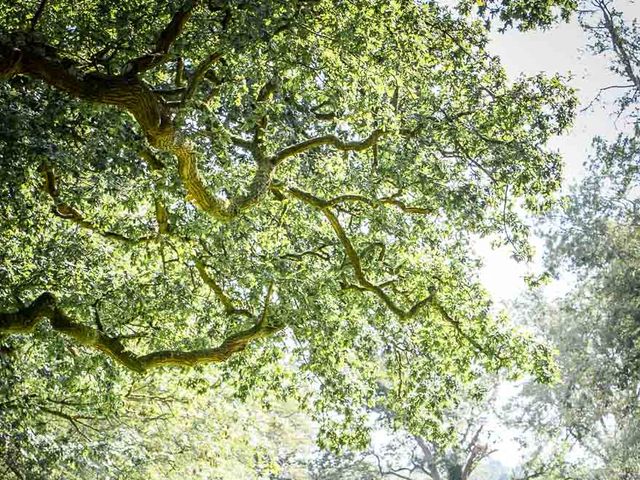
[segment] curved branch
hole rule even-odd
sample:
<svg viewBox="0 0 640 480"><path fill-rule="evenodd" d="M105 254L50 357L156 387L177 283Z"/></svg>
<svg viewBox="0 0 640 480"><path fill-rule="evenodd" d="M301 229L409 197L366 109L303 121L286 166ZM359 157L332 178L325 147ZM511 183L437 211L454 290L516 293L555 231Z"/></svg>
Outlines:
<svg viewBox="0 0 640 480"><path fill-rule="evenodd" d="M243 350L253 341L268 337L282 330L285 327L281 325L256 324L250 328L231 335L224 340L220 346L214 348L189 351L185 351L167 350L154 352L138 358L146 370L163 366L181 366L192 367L198 365L212 363L221 363L225 361L234 354Z"/></svg>
<svg viewBox="0 0 640 480"><path fill-rule="evenodd" d="M40 322L45 318L49 319L52 329L72 338L82 345L95 348L105 353L131 370L141 372L145 369L136 356L130 352L126 351L122 343L117 339L111 338L98 330L75 322L61 310L55 297L50 292L44 292L32 304L13 313L0 313L0 332L8 334L25 333L31 333Z"/></svg>
<svg viewBox="0 0 640 480"><path fill-rule="evenodd" d="M347 142L343 141L334 135L326 135L309 139L300 143L283 148L274 155L271 160L276 165L290 157L324 145L332 146L338 150L343 151L361 151L374 146L379 138L384 135L384 131L377 129L372 132L368 137L360 141L353 141Z"/></svg>
<svg viewBox="0 0 640 480"><path fill-rule="evenodd" d="M401 319L405 320L414 316L425 306L434 301L434 292L430 292L425 298L419 301L407 310L403 309L393 301L389 295L379 286L369 281L362 267L360 257L336 216L330 209L330 203L313 195L295 188L288 188L287 193L320 211L329 222L331 226L343 247L354 272L358 284L364 289L374 294L396 315Z"/></svg>
<svg viewBox="0 0 640 480"><path fill-rule="evenodd" d="M207 72L215 62L217 62L222 56L222 52L214 52L205 58L205 60L200 63L195 72L188 86L182 96L182 100L183 106L192 98Z"/></svg>
<svg viewBox="0 0 640 480"><path fill-rule="evenodd" d="M488 356L494 356L501 358L496 352L489 352L473 338L462 329L460 322L452 317L437 299L435 288L431 288L427 296L414 304L407 311L397 305L391 297L384 291L382 287L369 281L362 267L360 257L335 214L330 210L330 202L296 188L287 188L285 192L311 206L322 213L329 222L344 249L357 281L361 289L373 293L397 316L402 320L409 320L418 314L422 308L429 306L435 309L443 320L452 326L456 332L478 351ZM278 184L275 189L283 189Z"/></svg>
<svg viewBox="0 0 640 480"><path fill-rule="evenodd" d="M154 48L151 53L137 58L130 61L125 68L125 72L144 72L162 63L167 59L169 51L177 38L182 32L194 9L199 4L199 0L186 1L185 7L174 14L170 22L159 35Z"/></svg>
<svg viewBox="0 0 640 480"><path fill-rule="evenodd" d="M136 76L113 76L96 73L84 73L73 60L59 57L55 48L40 42L37 36L23 32L15 32L11 35L0 37L0 80L21 74L40 79L49 85L74 97L92 102L117 106L130 112L138 122L151 146L175 156L178 160L178 171L191 199L200 209L219 220L229 220L256 203L268 189L275 164L268 161L260 162L246 194L239 195L230 201L216 198L208 192L197 168L198 153L194 145L178 131L170 109L159 94L155 93L148 85Z"/></svg>
<svg viewBox="0 0 640 480"><path fill-rule="evenodd" d="M140 373L162 366L182 366L189 367L202 364L225 362L232 355L245 349L250 342L270 336L283 329L283 325L271 325L263 320L244 330L228 336L218 347L191 351L169 350L157 351L141 356L127 350L118 338L111 337L98 330L76 322L59 307L57 299L50 292L44 292L29 305L11 313L0 313L0 334L20 334L31 333L42 320L48 319L53 330L74 339L79 344L101 351L122 365L133 371Z"/></svg>
<svg viewBox="0 0 640 480"><path fill-rule="evenodd" d="M255 205L268 190L271 183L271 178L275 165L268 161L260 162L257 167L253 178L245 194L234 197L231 201L215 198L207 189L197 167L197 154L194 147L189 140L180 138L160 146L178 157L178 172L188 193L188 199L205 212L218 220L227 221L232 219L244 211Z"/></svg>
<svg viewBox="0 0 640 480"><path fill-rule="evenodd" d="M170 133L169 112L164 108L160 99L145 83L135 76L115 76L92 72L83 72L80 66L72 59L60 57L56 48L43 43L37 35L18 31L5 36L0 36L0 78L9 78L15 75L21 74L42 80L49 85L74 97L92 102L121 107L130 112L138 122L148 137L152 138Z"/></svg>

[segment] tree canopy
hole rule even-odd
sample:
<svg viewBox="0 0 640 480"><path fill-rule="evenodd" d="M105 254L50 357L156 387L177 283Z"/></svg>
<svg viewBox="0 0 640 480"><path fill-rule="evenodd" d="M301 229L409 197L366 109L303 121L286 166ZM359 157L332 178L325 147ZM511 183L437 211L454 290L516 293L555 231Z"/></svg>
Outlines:
<svg viewBox="0 0 640 480"><path fill-rule="evenodd" d="M441 413L454 404L461 387L486 371L530 372L543 381L554 375L548 349L491 312L490 300L476 278L478 262L470 247L477 236L495 235L523 259L529 255L521 213L547 210L561 179L561 160L545 143L570 125L575 105L573 93L560 77L539 75L510 82L496 57L487 53L487 26L462 1L456 10L433 2L354 0L111 2L106 0L2 1L0 12L0 177L0 309L3 361L13 374L3 377L5 401L38 415L47 413L48 392L63 391L75 398L93 396L105 408L116 406L127 383L160 367L195 367L218 362L221 381L241 396L262 391L298 401L321 421L320 440L325 446L365 443L367 406L384 405L414 434L442 433ZM515 2L501 18L524 28L550 22L557 2ZM505 5L491 3L487 16L498 15Z"/></svg>

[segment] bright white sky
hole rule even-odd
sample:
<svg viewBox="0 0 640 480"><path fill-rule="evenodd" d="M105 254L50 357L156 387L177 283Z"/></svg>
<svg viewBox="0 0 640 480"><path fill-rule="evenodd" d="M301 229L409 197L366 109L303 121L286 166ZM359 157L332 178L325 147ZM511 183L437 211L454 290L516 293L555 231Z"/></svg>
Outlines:
<svg viewBox="0 0 640 480"><path fill-rule="evenodd" d="M523 33L515 31L493 35L490 50L501 57L503 64L511 78L543 72L549 73L573 74L571 84L576 88L583 108L591 102L602 87L624 83L607 69L607 58L594 56L585 49L589 39L574 19L571 23L560 25L549 31L540 31ZM565 160L564 191L584 175L583 164L590 154L592 138L597 135L608 138L616 137L620 124L616 125L612 105L613 95L603 95L602 100L590 109L579 113L573 128L569 133L553 140L551 147L561 152ZM541 240L534 240L538 256L531 265L520 264L511 259L508 247L493 251L488 240L478 242L476 250L484 259L485 265L481 273L481 280L498 304L508 302L526 289L523 277L528 273L540 273L543 245ZM498 450L492 457L510 468L516 466L520 459L517 445L510 437L510 432L496 425L498 435L502 437L496 446ZM627 19L640 17L640 5L633 0L616 0L616 7L624 11ZM550 296L567 290L566 282L557 281L548 287ZM512 385L504 385L499 396L505 398L515 394L518 389Z"/></svg>

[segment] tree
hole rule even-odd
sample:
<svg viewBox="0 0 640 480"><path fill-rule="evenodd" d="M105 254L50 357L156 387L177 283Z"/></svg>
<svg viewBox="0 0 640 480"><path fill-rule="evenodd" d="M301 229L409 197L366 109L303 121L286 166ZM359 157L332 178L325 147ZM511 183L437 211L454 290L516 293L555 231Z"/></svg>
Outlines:
<svg viewBox="0 0 640 480"><path fill-rule="evenodd" d="M482 385L475 385L473 390L466 393L464 400L456 408L446 412L443 422L452 434L444 441L434 440L402 430L391 412L386 409L373 408L370 414L370 422L375 425L374 439L367 450L360 452L349 451L335 452L321 450L310 456L287 459L282 469L286 473L282 476L276 475L273 480L297 478L288 476L288 472L294 470L306 472L301 478L324 480L373 480L394 479L417 480L426 479L433 480L506 479L506 469L498 462L491 463L488 458L497 451L495 447L495 432L491 432L487 413L493 407L497 393L496 379L485 379Z"/></svg>
<svg viewBox="0 0 640 480"><path fill-rule="evenodd" d="M564 265L576 276L576 287L553 307L536 302L532 317L538 317L540 324L560 350L558 358L563 375L563 382L548 392L530 385L525 391L530 417L524 417L547 437L566 439L567 447L582 453L592 465L580 478L633 479L640 470L640 430L638 422L640 407L638 392L640 385L640 321L638 310L638 277L639 273L637 195L638 178L636 169L638 149L628 158L619 147L635 145L636 140L628 137L611 145L600 142L588 178L574 191L557 223L558 227L550 239L553 249L549 261L554 270ZM576 473L575 461L561 457L554 460L555 468ZM536 462L538 471L551 470L544 463Z"/></svg>
<svg viewBox="0 0 640 480"><path fill-rule="evenodd" d="M581 280L581 285L564 298L551 305L538 297L522 310L559 347L558 361L562 374L562 381L552 387L542 388L532 384L527 384L513 406L512 424L523 431L523 444L530 447L532 454L515 478L570 479L612 479L629 480L635 478L640 468L640 430L638 426L640 407L637 391L640 384L637 365L639 356L637 314L637 285L629 279L637 275L636 264L625 263L625 273L620 269L621 265L605 267L590 280ZM631 245L637 244L637 236L625 240Z"/></svg>
<svg viewBox="0 0 640 480"><path fill-rule="evenodd" d="M413 480L418 479L441 480L469 480L477 469L491 454L497 452L493 447L493 440L491 432L487 431L487 411L493 403L491 396L477 391L456 408L446 413L446 422L453 435L453 441L443 442L418 435L405 432L395 434L390 442L380 452L372 451L381 478Z"/></svg>
<svg viewBox="0 0 640 480"><path fill-rule="evenodd" d="M1 172L0 277L0 329L11 366L21 371L17 385L49 383L37 365L71 380L81 378L97 391L161 367L195 367L217 362L226 381L240 395L268 391L301 401L322 423L321 440L325 446L366 443L365 406L377 403L377 370L388 370L392 394L382 401L415 433L435 433L441 413L455 401L457 390L484 370L531 371L543 380L552 375L547 348L514 330L503 318L490 315L490 302L476 279L477 263L468 249L474 235L501 234L524 256L526 231L516 212L523 208L536 212L547 208L560 181L560 156L545 149L546 140L568 127L576 101L560 77L534 76L509 84L498 60L486 53L486 27L437 3L402 1L206 1L113 3L105 0L42 2L3 2L0 17Z"/></svg>

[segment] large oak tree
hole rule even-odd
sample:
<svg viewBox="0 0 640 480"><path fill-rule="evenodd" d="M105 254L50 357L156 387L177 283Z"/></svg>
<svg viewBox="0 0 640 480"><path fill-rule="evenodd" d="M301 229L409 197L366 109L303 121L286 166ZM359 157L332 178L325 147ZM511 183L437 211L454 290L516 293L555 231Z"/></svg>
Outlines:
<svg viewBox="0 0 640 480"><path fill-rule="evenodd" d="M565 130L573 115L574 97L561 78L540 75L509 82L497 58L487 53L487 25L472 18L466 1L456 11L435 2L358 0L190 1L3 1L0 10L0 196L0 331L3 336L3 359L13 370L4 393L11 400L30 398L29 389L54 388L79 395L99 394L105 387L160 367L219 363L224 379L239 392L264 389L301 400L325 423L321 433L326 444L361 443L368 405L386 404L411 431L423 434L437 429L441 412L455 401L457 388L485 370L529 371L544 379L550 375L548 350L492 315L488 297L475 278L478 263L470 247L476 237L490 235L512 244L517 255L527 256L526 230L518 212L545 210L561 179L561 160L544 146L549 138ZM572 2L538 2L488 3L489 11L524 27L551 22L554 3L569 11Z"/></svg>

